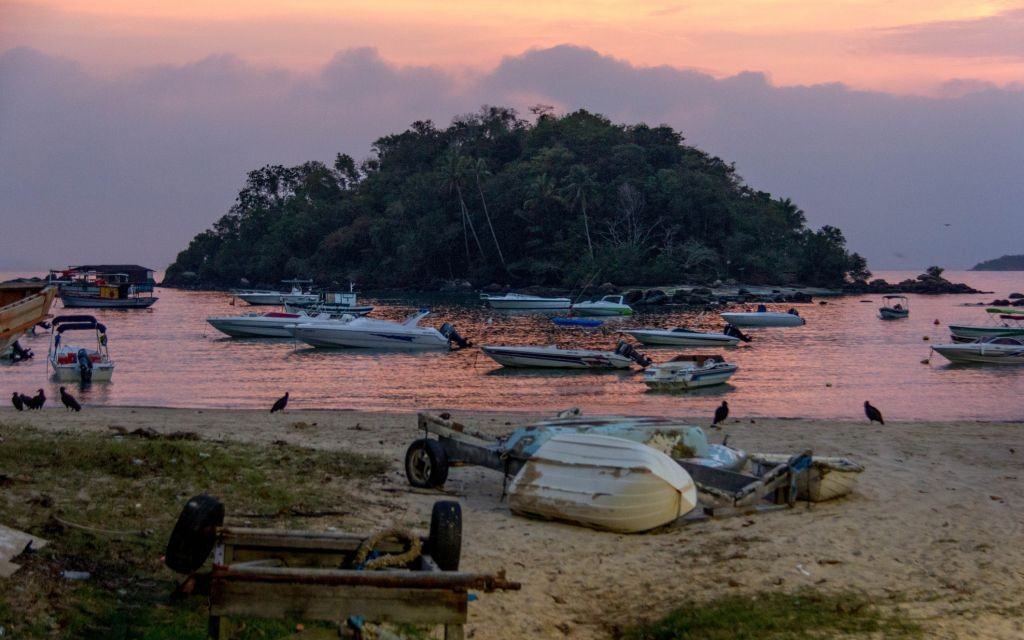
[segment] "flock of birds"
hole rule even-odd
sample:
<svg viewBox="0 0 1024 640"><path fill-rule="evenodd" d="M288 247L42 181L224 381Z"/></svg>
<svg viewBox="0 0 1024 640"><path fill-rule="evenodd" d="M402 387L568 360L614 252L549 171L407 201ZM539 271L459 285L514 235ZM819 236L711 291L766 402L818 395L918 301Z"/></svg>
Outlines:
<svg viewBox="0 0 1024 640"><path fill-rule="evenodd" d="M27 396L16 391L12 393L11 401L13 405L18 411L31 410L41 410L45 404L47 399L44 390L40 388L35 396ZM62 403L67 410L78 412L82 410L82 406L73 395L66 391L65 387L61 386L59 389Z"/></svg>

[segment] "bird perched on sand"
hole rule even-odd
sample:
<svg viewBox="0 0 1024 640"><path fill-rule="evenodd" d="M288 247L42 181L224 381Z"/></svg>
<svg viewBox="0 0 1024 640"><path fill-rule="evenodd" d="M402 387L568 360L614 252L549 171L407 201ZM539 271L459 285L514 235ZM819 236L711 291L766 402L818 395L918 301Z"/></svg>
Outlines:
<svg viewBox="0 0 1024 640"><path fill-rule="evenodd" d="M14 407L19 411L24 411L24 403L21 396L18 392L13 392L11 400Z"/></svg>
<svg viewBox="0 0 1024 640"><path fill-rule="evenodd" d="M729 409L727 401L723 401L721 405L715 410L714 416L713 425L717 425L718 423L722 422L727 418L729 414Z"/></svg>
<svg viewBox="0 0 1024 640"><path fill-rule="evenodd" d="M284 410L287 405L289 398L289 392L286 392L284 396L277 400L273 405L270 411L272 413Z"/></svg>
<svg viewBox="0 0 1024 640"><path fill-rule="evenodd" d="M79 402L69 393L65 389L62 385L59 389L61 400L66 409L68 409L77 412L81 411L82 408Z"/></svg>
<svg viewBox="0 0 1024 640"><path fill-rule="evenodd" d="M884 420L880 411L869 403L869 401L864 401L864 407L865 415L869 420L869 424L874 421L877 421L884 426Z"/></svg>
<svg viewBox="0 0 1024 640"><path fill-rule="evenodd" d="M34 410L38 410L42 409L46 401L46 397L43 389L39 388L37 394L30 401L29 408Z"/></svg>

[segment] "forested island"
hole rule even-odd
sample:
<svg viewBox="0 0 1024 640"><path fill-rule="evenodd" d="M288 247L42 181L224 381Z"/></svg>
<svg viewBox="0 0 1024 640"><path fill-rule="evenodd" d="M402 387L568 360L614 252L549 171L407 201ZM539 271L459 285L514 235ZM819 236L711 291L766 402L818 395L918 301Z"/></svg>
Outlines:
<svg viewBox="0 0 1024 640"><path fill-rule="evenodd" d="M294 167L268 166L252 171L229 212L196 237L167 270L164 284L201 287L236 286L241 282L273 283L292 276L310 277L323 284L356 281L366 288L437 288L444 282L467 281L477 287L492 283L572 287L591 279L637 285L734 279L744 282L834 286L870 278L865 259L847 250L843 233L836 227L808 228L804 213L793 201L747 186L731 164L685 143L683 135L667 126L614 124L604 117L581 110L560 117L539 106L532 124L507 107L483 107L479 112L458 117L444 130L427 121L414 122L407 131L377 139L371 157L359 163L340 153L332 166L313 161Z"/></svg>
<svg viewBox="0 0 1024 640"><path fill-rule="evenodd" d="M971 271L1024 271L1024 255L1005 255L998 258L981 262L972 267Z"/></svg>

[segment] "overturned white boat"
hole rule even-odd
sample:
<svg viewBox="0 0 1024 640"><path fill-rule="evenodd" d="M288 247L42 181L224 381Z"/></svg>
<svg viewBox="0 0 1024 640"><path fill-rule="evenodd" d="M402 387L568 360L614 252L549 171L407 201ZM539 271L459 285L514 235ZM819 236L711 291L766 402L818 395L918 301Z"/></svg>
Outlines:
<svg viewBox="0 0 1024 640"><path fill-rule="evenodd" d="M858 475L864 471L864 467L846 458L812 456L809 468L796 476L797 492L797 499L818 502L834 499L849 494L854 488ZM791 456L783 454L753 453L749 457L755 476L763 476L779 466L787 463Z"/></svg>
<svg viewBox="0 0 1024 640"><path fill-rule="evenodd" d="M550 439L526 461L509 486L509 507L517 514L569 522L598 529L625 533L640 532L670 523L694 509L697 503L696 487L689 474L668 455L642 444L614 437L584 433L563 433Z"/></svg>
<svg viewBox="0 0 1024 640"><path fill-rule="evenodd" d="M427 309L422 309L408 317L401 323L365 317L336 320L317 321L297 324L289 327L290 333L297 339L315 347L338 348L404 349L408 350L425 349L449 349L454 342L459 348L471 345L449 323L445 323L438 329L418 326L419 321L430 313Z"/></svg>
<svg viewBox="0 0 1024 640"><path fill-rule="evenodd" d="M257 313L229 316L212 316L205 319L209 324L226 335L233 337L263 337L288 338L292 337L289 327L299 323L329 320L331 316L325 313L312 316L305 313L270 312L261 314Z"/></svg>
<svg viewBox="0 0 1024 640"><path fill-rule="evenodd" d="M637 363L642 367L649 365L651 361L624 341L620 341L614 351L605 351L578 349L561 349L553 345L547 346L505 346L485 345L481 347L482 351L501 365L509 367L531 367L585 369L626 369Z"/></svg>
<svg viewBox="0 0 1024 640"><path fill-rule="evenodd" d="M644 383L649 387L656 390L683 390L725 383L738 369L738 365L726 362L720 355L684 355L677 356L666 362L648 367L644 372Z"/></svg>
<svg viewBox="0 0 1024 640"><path fill-rule="evenodd" d="M801 326L805 324L804 318L800 317L796 310L792 308L785 312L775 312L764 310L763 304L756 312L723 312L719 315L731 325L738 327L790 327Z"/></svg>

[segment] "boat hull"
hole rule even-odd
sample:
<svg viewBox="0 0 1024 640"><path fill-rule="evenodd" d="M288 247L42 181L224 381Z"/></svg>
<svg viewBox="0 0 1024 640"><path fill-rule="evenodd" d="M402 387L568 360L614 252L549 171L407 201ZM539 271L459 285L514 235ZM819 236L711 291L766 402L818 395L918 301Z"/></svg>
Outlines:
<svg viewBox="0 0 1024 640"><path fill-rule="evenodd" d="M148 308L155 303L158 299L157 297L146 297L115 299L106 299L98 297L77 296L62 294L60 295L62 303L65 308L111 308L134 309Z"/></svg>
<svg viewBox="0 0 1024 640"><path fill-rule="evenodd" d="M514 298L498 297L489 297L484 299L491 308L498 310L562 310L570 308L571 302L568 298L553 298L531 297Z"/></svg>
<svg viewBox="0 0 1024 640"><path fill-rule="evenodd" d="M909 310L896 310L882 306L879 310L879 312L881 319L890 320L908 318L909 316Z"/></svg>
<svg viewBox="0 0 1024 640"><path fill-rule="evenodd" d="M1019 328L1014 327L978 326L958 325L950 325L949 328L952 340L956 342L973 342L992 337L1013 337L1024 338L1024 327Z"/></svg>
<svg viewBox="0 0 1024 640"><path fill-rule="evenodd" d="M633 360L612 352L586 350L567 350L544 347L522 347L486 346L480 347L484 353L503 366L583 369L627 369L633 364Z"/></svg>
<svg viewBox="0 0 1024 640"><path fill-rule="evenodd" d="M738 369L738 365L721 363L713 367L700 367L672 366L672 362L647 368L644 373L644 383L650 388L656 390L685 390L717 385L727 382L735 373Z"/></svg>
<svg viewBox="0 0 1024 640"><path fill-rule="evenodd" d="M940 345L934 345L932 349L954 363L972 363L1010 365L1024 365L1024 346L996 345L980 342Z"/></svg>
<svg viewBox="0 0 1024 640"><path fill-rule="evenodd" d="M0 308L0 354L6 353L7 349L28 330L47 317L54 298L56 294L56 289L48 287L7 304ZM22 295L20 292L13 295Z"/></svg>
<svg viewBox="0 0 1024 640"><path fill-rule="evenodd" d="M509 507L516 514L568 522L597 529L626 533L641 532L670 523L693 509L697 501L696 487L689 475L667 455L644 445L619 438L590 434L561 434L547 441L522 467L509 486Z"/></svg>
<svg viewBox="0 0 1024 640"><path fill-rule="evenodd" d="M231 337L256 337L279 338L291 338L292 334L288 327L302 322L308 322L310 318L306 317L264 319L260 316L249 318L242 316L232 317L213 317L207 318L207 322L217 330Z"/></svg>
<svg viewBox="0 0 1024 640"><path fill-rule="evenodd" d="M311 346L321 348L352 348L409 350L449 349L449 341L439 333L430 333L428 329L421 333L397 332L385 330L352 330L341 328L328 329L296 325L289 331L295 338Z"/></svg>
<svg viewBox="0 0 1024 640"><path fill-rule="evenodd" d="M81 382L81 372L78 364L57 364L52 357L49 361L53 371L52 375L55 380L61 382ZM114 369L114 363L109 362L105 363L94 363L92 371L91 382L107 382L111 381Z"/></svg>
<svg viewBox="0 0 1024 640"><path fill-rule="evenodd" d="M718 347L735 346L740 341L737 337L714 333L690 332L663 330L624 330L620 332L630 335L645 345L699 346Z"/></svg>
<svg viewBox="0 0 1024 640"><path fill-rule="evenodd" d="M737 327L793 327L805 325L805 321L802 317L792 314L781 312L724 312L719 315L727 322Z"/></svg>
<svg viewBox="0 0 1024 640"><path fill-rule="evenodd" d="M625 306L616 306L580 303L571 306L572 313L582 316L629 316L633 314L632 308Z"/></svg>
<svg viewBox="0 0 1024 640"><path fill-rule="evenodd" d="M835 457L817 457L812 457L811 466L797 477L797 499L813 502L822 502L848 495L855 487L858 476L864 470L862 466L845 458ZM768 454L756 453L749 456L755 476L762 476L776 467L787 462L789 456L781 454Z"/></svg>

